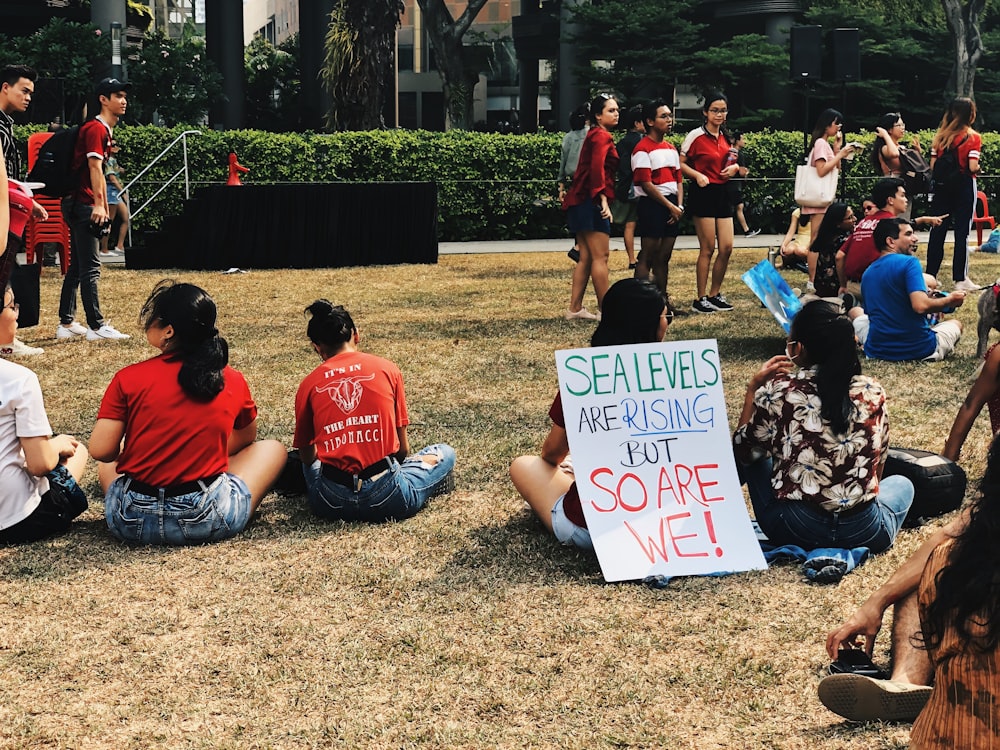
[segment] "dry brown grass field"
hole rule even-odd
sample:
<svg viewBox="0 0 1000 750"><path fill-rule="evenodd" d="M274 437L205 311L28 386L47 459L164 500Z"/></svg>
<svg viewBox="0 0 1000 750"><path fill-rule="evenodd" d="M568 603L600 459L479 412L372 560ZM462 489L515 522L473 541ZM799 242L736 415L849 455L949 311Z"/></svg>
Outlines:
<svg viewBox="0 0 1000 750"><path fill-rule="evenodd" d="M105 315L134 338L122 343L53 342L60 276L47 268L42 281L42 326L22 332L26 341L47 347L44 356L22 361L39 373L53 428L87 438L103 391L116 369L152 354L136 322L137 311L154 283L165 275L199 284L215 297L234 366L246 373L259 406L261 435L291 441L293 396L300 379L319 362L306 341L303 308L318 296L346 305L359 325L364 349L396 360L406 375L413 445L447 440L458 450L457 489L407 522L377 526L316 522L300 497L269 494L248 531L229 542L189 549L127 548L109 536L93 467L85 483L92 507L62 539L0 551L0 748L272 748L380 747L754 748L902 748L908 744L909 725L849 724L822 708L815 687L827 664L822 641L942 520L902 533L895 547L829 588L807 584L794 564L729 577L675 579L666 589L603 582L595 557L557 544L530 515L506 478L512 457L537 450L548 428L546 413L556 387L553 350L585 345L594 325L562 320L569 293L570 263L562 253L444 256L438 265L295 271L255 271L245 275L106 269L100 286ZM967 326L957 357L942 364L865 364L891 394L891 443L939 450L975 370L975 299L957 314ZM667 338L718 338L731 424L736 419L747 379L763 360L784 347L780 330L738 278L765 253L761 249L736 251L725 290L737 308L732 314L680 318ZM976 425L963 454L970 480L981 477L989 430L985 414ZM692 297L694 251L676 253L671 286L679 302ZM971 275L984 283L1000 273L997 256L974 256ZM624 252L612 254L613 278L626 276ZM803 274L788 272L789 281L802 286ZM888 660L884 636L876 660Z"/></svg>

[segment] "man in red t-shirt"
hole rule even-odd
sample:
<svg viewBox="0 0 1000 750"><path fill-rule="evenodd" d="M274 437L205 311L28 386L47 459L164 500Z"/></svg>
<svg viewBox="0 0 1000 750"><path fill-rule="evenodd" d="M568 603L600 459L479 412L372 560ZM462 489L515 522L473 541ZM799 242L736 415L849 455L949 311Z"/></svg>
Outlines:
<svg viewBox="0 0 1000 750"><path fill-rule="evenodd" d="M110 143L113 129L126 110L129 85L115 78L105 78L95 87L101 107L100 114L80 127L71 166L72 171L80 176L78 185L61 203L63 217L70 231L72 250L69 267L63 282L59 308L60 323L56 331L56 340L68 340L84 337L89 341L117 340L130 338L106 322L100 310L97 284L100 276L101 264L98 256L100 227L110 231L104 168L104 162L110 154ZM87 328L75 320L78 286L86 316Z"/></svg>
<svg viewBox="0 0 1000 750"><path fill-rule="evenodd" d="M907 211L908 201L903 180L895 177L882 178L875 184L871 198L877 209L874 213L868 214L858 223L850 237L842 245L836 256L836 263L840 284L840 294L849 291L859 298L861 293L860 284L863 273L881 254L874 244L873 233L880 220L894 218L903 214ZM939 226L945 216L923 216L913 219L913 225Z"/></svg>

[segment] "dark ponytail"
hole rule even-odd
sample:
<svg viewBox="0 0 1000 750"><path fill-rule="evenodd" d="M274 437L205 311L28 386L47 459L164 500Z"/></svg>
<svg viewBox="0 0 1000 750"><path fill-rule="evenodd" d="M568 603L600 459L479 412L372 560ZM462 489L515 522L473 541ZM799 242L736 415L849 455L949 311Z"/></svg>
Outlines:
<svg viewBox="0 0 1000 750"><path fill-rule="evenodd" d="M853 377L861 374L854 329L850 320L833 305L820 299L807 304L797 313L792 322L790 336L804 346L810 363L816 366L816 382L821 405L821 417L829 423L834 434L841 435L847 431L854 408L849 393Z"/></svg>
<svg viewBox="0 0 1000 750"><path fill-rule="evenodd" d="M167 351L183 361L177 380L185 393L194 400L206 402L214 399L224 388L223 370L228 363L228 343L220 336L216 326L217 310L214 301L205 291L195 285L164 280L156 285L140 311L140 322L146 330L154 323L172 326L174 332Z"/></svg>

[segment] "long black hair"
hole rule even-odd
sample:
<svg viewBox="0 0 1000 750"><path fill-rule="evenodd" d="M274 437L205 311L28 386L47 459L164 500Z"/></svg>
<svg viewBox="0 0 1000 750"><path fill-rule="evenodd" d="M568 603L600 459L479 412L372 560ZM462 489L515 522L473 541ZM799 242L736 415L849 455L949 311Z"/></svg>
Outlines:
<svg viewBox="0 0 1000 750"><path fill-rule="evenodd" d="M602 304L602 318L591 339L591 346L597 347L643 343L651 343L656 341L661 317L666 305L662 295L653 283L635 278L625 278L613 284L605 295Z"/></svg>
<svg viewBox="0 0 1000 750"><path fill-rule="evenodd" d="M194 400L207 402L215 398L224 388L223 370L228 363L228 344L216 329L217 309L211 297L200 287L187 283L177 283L166 278L155 286L140 311L140 323L146 331L155 323L174 328L166 353L181 359L182 365L178 375L178 381L183 391Z"/></svg>
<svg viewBox="0 0 1000 750"><path fill-rule="evenodd" d="M882 148L888 143L881 135L877 135L871 151L869 155L870 161L876 173L876 174L883 174ZM897 121L901 120L901 114L898 112L890 112L882 115L879 119L876 126L884 129L888 132L894 128Z"/></svg>
<svg viewBox="0 0 1000 750"><path fill-rule="evenodd" d="M815 300L805 305L794 317L791 324L790 337L804 346L810 363L816 366L816 383L821 405L821 417L829 422L833 433L840 435L847 431L854 407L848 394L853 377L861 374L854 329L850 320L833 305L822 300Z"/></svg>
<svg viewBox="0 0 1000 750"><path fill-rule="evenodd" d="M949 627L954 627L964 645L986 652L993 652L1000 644L1000 546L996 543L1000 535L1000 441L995 438L990 447L986 471L980 486L980 494L971 505L968 525L954 540L946 562L935 576L935 597L927 609L922 624L922 637L918 636L923 648L938 648Z"/></svg>
<svg viewBox="0 0 1000 750"><path fill-rule="evenodd" d="M843 124L843 115L837 110L829 108L822 112L817 119L812 132L812 139L810 145L810 150L817 140L825 137L825 131L833 123Z"/></svg>
<svg viewBox="0 0 1000 750"><path fill-rule="evenodd" d="M815 238L809 246L811 252L820 253L834 245L844 232L840 225L844 220L849 206L842 202L834 202L827 208Z"/></svg>
<svg viewBox="0 0 1000 750"><path fill-rule="evenodd" d="M317 299L304 310L310 317L307 327L307 335L313 343L326 349L331 352L339 350L344 344L350 341L357 329L351 316L343 306L336 305L325 299Z"/></svg>

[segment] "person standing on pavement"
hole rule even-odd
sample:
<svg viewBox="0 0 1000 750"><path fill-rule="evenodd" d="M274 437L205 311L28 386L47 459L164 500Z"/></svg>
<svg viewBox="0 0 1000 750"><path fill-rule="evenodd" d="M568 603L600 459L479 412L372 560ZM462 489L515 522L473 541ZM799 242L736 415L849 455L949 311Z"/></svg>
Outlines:
<svg viewBox="0 0 1000 750"><path fill-rule="evenodd" d="M98 254L100 232L109 230L109 213L103 164L109 156L113 130L127 109L127 92L131 85L116 78L105 78L95 87L101 109L100 114L80 127L70 168L78 175L78 186L61 202L63 217L69 229L73 250L60 297L59 313L60 323L56 331L56 340L69 340L84 337L89 341L118 340L131 338L113 327L104 318L100 309L98 292L101 264ZM87 328L75 320L78 287L86 316Z"/></svg>
<svg viewBox="0 0 1000 750"><path fill-rule="evenodd" d="M22 176L20 156L13 133L14 122L11 115L25 112L29 106L34 92L34 83L37 78L37 72L27 65L8 65L0 75L0 142L8 178L20 181ZM0 279L8 279L17 254L22 251L22 238L17 236L7 238L8 244L7 252L0 257ZM11 356L39 355L43 353L45 349L29 346L15 337L9 347ZM32 217L40 222L48 219L48 214L45 208L36 201L32 201Z"/></svg>

